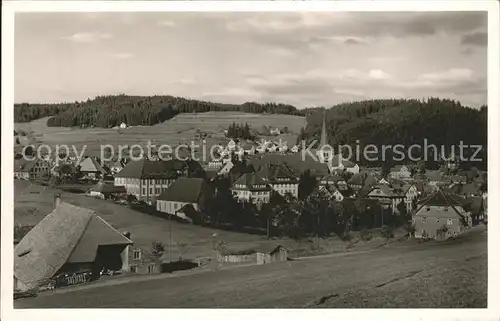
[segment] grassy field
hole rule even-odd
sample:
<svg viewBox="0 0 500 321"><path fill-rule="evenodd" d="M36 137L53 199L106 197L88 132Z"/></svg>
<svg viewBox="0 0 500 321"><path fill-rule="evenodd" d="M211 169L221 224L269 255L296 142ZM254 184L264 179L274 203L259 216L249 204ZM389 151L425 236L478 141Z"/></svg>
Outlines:
<svg viewBox="0 0 500 321"><path fill-rule="evenodd" d="M320 247L317 249L315 237L309 237L299 241L295 241L287 238L269 240L264 236L223 230L180 223L175 221L170 222L167 218L153 216L136 211L125 206L79 194L63 192L62 201L94 210L114 227L121 231L129 231L135 244L150 250L153 241L158 240L166 244L170 244L170 228L172 232L171 252L173 260L178 258L177 244L186 244L187 251L183 258L192 259L213 256L213 244L217 241L223 241L228 249L233 250L249 249L267 243L280 244L291 250L293 255L301 256L322 253L342 252L348 250L362 250L383 245L388 241L381 237L374 237L370 242L361 242L354 232L351 242L344 242L333 236L325 239L320 239ZM14 180L14 222L16 226L34 226L53 210L53 200L56 190L50 187L46 187L22 180ZM401 236L404 231L396 229L395 236ZM166 253L164 259L169 260Z"/></svg>
<svg viewBox="0 0 500 321"><path fill-rule="evenodd" d="M487 304L487 235L480 226L456 239L444 242L417 243L408 241L391 245L374 250L343 255L332 255L306 258L287 262L222 270L149 280L64 292L41 293L38 297L15 301L15 308L174 308L178 307L191 308L346 308L375 308L379 307L406 308L485 308Z"/></svg>
<svg viewBox="0 0 500 321"><path fill-rule="evenodd" d="M306 126L306 121L304 117L287 115L265 114L255 114L236 112L207 112L209 113L185 114L180 114L169 120L153 126L135 126L123 130L119 129L94 128L88 129L57 127L46 127L47 118L40 119L29 123L15 123L15 129L34 133L34 141L52 146L65 144L69 146L73 145L81 152L83 144L87 146L87 151L91 154L99 153L101 145L109 144L114 146L139 144L145 146L149 140L156 145L167 144L175 146L181 143L191 143L194 139L197 128L211 136L206 139L208 147L226 141L223 131L233 123L248 123L251 128L258 130L264 125L281 128L287 126L290 133L281 135L273 138L287 141L289 145L295 144L297 136L301 128ZM263 136L262 138L271 138Z"/></svg>

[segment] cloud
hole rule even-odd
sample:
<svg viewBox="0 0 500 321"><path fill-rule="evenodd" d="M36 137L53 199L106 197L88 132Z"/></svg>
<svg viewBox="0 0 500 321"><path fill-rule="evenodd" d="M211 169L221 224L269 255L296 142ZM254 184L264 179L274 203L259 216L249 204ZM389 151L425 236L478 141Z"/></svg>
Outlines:
<svg viewBox="0 0 500 321"><path fill-rule="evenodd" d="M414 37L426 37L440 34L453 35L460 35L486 28L487 14L480 12L426 12L422 13L408 12L386 12L382 13L374 12L357 12L329 13L306 12L302 13L265 13L238 15L226 20L225 26L228 31L241 34L255 42L288 48L294 50L317 48L318 45L341 40L345 45L367 44L366 38L391 37L397 38Z"/></svg>
<svg viewBox="0 0 500 321"><path fill-rule="evenodd" d="M135 54L128 52L119 52L115 53L111 53L110 56L117 59L129 59L135 57Z"/></svg>
<svg viewBox="0 0 500 321"><path fill-rule="evenodd" d="M157 25L163 27L173 27L177 25L175 21L169 20L161 20L157 22Z"/></svg>
<svg viewBox="0 0 500 321"><path fill-rule="evenodd" d="M61 38L63 39L78 43L90 43L95 42L101 40L112 38L112 35L108 33L94 32L80 32Z"/></svg>
<svg viewBox="0 0 500 321"><path fill-rule="evenodd" d="M461 39L461 44L466 45L477 46L482 47L486 47L488 43L488 37L487 32L479 32L481 31L463 35Z"/></svg>

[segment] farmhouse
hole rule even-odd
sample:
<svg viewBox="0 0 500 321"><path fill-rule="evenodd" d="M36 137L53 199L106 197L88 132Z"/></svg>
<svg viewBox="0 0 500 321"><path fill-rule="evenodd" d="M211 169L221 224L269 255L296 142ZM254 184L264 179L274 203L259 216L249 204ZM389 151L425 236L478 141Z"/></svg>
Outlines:
<svg viewBox="0 0 500 321"><path fill-rule="evenodd" d="M414 217L415 238L432 238L445 239L462 233L466 227L470 225L470 215L464 209L462 205L462 201L457 197L451 194L445 192L440 189L422 201Z"/></svg>
<svg viewBox="0 0 500 321"><path fill-rule="evenodd" d="M97 179L103 176L107 173L102 167L97 160L93 157L87 157L79 164L80 168L80 172L86 177L94 179Z"/></svg>
<svg viewBox="0 0 500 321"><path fill-rule="evenodd" d="M55 209L35 226L21 241L14 250L14 288L20 290L26 290L41 287L50 287L88 281L98 277L101 270L128 270L128 247L133 242L112 227L93 211L61 202L60 197L55 197Z"/></svg>
<svg viewBox="0 0 500 321"><path fill-rule="evenodd" d="M298 186L299 182L297 177L286 165L282 164L278 165L268 164L262 167L258 174L262 179L272 187L272 189L279 193L282 197L289 193L293 198L298 198Z"/></svg>
<svg viewBox="0 0 500 321"><path fill-rule="evenodd" d="M15 160L14 165L14 178L23 179L36 179L48 176L50 175L50 162L37 158L33 160L29 160L23 159Z"/></svg>
<svg viewBox="0 0 500 321"><path fill-rule="evenodd" d="M270 199L271 187L259 176L255 173L245 173L238 179L234 183L231 189L234 197L239 201L243 201L255 203L269 203Z"/></svg>
<svg viewBox="0 0 500 321"><path fill-rule="evenodd" d="M158 211L178 216L183 219L190 221L193 219L185 212L189 209L185 205L191 205L195 211L199 212L203 210L208 200L212 196L213 191L203 179L199 178L193 178L181 177L175 181L172 185L157 198L156 207Z"/></svg>
<svg viewBox="0 0 500 321"><path fill-rule="evenodd" d="M160 259L155 256L143 248L131 245L129 251L128 250L129 269L128 271L135 274L157 274L162 272L161 263ZM129 239L131 234L128 234Z"/></svg>

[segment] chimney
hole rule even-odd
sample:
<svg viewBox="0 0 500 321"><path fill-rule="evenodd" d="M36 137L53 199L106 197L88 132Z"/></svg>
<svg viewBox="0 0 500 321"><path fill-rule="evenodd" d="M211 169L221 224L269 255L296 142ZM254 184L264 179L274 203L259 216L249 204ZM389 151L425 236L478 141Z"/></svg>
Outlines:
<svg viewBox="0 0 500 321"><path fill-rule="evenodd" d="M61 198L59 194L56 194L54 197L54 208L56 208L60 205L61 201Z"/></svg>
<svg viewBox="0 0 500 321"><path fill-rule="evenodd" d="M126 237L131 240L131 233L128 231L124 231L122 234Z"/></svg>

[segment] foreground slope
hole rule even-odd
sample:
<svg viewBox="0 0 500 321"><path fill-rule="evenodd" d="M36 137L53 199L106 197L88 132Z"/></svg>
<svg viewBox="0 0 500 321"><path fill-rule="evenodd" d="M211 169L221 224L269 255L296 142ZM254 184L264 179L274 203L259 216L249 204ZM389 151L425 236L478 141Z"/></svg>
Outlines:
<svg viewBox="0 0 500 321"><path fill-rule="evenodd" d="M352 307L362 308L369 307L456 308L461 307L487 307L487 257L486 234L481 226L453 241L419 244L408 242L368 252L343 255L330 255L262 266L246 267L150 280L57 293L43 293L39 297L15 301L15 308L44 308L48 307L69 308L120 308L124 307L147 308L197 307L210 308L249 308L256 307L269 308L278 307L282 308L319 307L341 308Z"/></svg>

